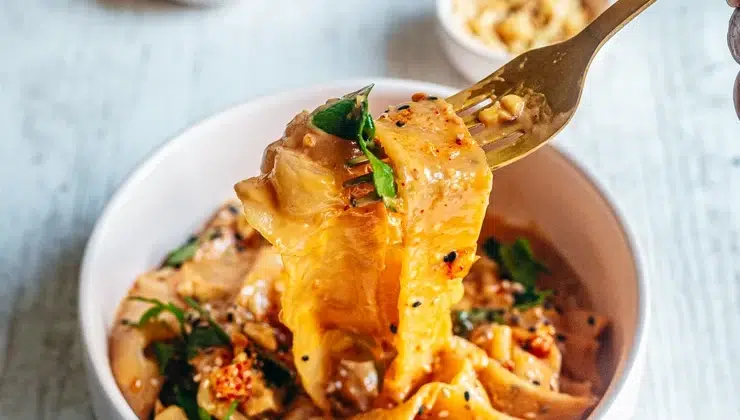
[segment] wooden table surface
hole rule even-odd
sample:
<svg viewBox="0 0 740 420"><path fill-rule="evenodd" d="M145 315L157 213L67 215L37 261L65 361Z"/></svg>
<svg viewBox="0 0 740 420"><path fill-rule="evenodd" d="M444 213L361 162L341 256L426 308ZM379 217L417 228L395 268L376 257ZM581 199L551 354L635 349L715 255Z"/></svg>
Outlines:
<svg viewBox="0 0 740 420"><path fill-rule="evenodd" d="M0 268L0 419L92 419L86 392L76 315L77 275L84 244L106 201L134 165L173 135L206 116L256 96L337 79L384 76L420 79L457 86L466 84L445 60L434 36L433 0L353 0L242 0L214 10L193 9L148 2L77 0L6 0L0 12ZM732 81L740 68L730 57L725 40L730 9L723 0L661 0L605 47L593 66L579 113L557 142L575 156L603 184L625 218L638 243L653 296L647 368L636 418L655 419L740 419L740 237L740 125L731 106Z"/></svg>

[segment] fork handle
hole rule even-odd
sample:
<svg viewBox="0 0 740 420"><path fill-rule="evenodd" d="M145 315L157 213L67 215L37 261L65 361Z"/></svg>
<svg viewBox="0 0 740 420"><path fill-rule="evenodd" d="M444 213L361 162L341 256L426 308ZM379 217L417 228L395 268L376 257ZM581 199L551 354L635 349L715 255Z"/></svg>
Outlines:
<svg viewBox="0 0 740 420"><path fill-rule="evenodd" d="M653 4L657 0L619 0L603 12L580 33L576 36L588 41L591 46L594 54L600 49L602 45L623 27L648 7Z"/></svg>

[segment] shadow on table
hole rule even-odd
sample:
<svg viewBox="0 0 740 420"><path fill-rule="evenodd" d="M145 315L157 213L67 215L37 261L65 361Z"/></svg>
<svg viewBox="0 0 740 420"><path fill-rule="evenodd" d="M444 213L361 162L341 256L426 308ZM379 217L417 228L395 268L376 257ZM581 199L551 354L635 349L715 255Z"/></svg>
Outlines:
<svg viewBox="0 0 740 420"><path fill-rule="evenodd" d="M105 7L117 9L124 9L146 11L159 11L173 9L180 9L188 7L186 5L164 0L93 0Z"/></svg>
<svg viewBox="0 0 740 420"><path fill-rule="evenodd" d="M393 77L422 80L461 88L469 85L462 75L454 69L445 56L435 34L436 26L434 15L428 14L401 23L395 27L390 37L387 56L389 74Z"/></svg>

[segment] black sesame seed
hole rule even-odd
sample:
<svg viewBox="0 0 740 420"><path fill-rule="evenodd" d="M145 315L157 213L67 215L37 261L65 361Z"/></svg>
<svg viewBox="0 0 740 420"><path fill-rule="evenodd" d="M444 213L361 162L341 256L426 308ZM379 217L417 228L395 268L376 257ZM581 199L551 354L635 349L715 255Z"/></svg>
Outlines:
<svg viewBox="0 0 740 420"><path fill-rule="evenodd" d="M531 333L535 333L536 331L536 327L534 326L530 326L528 329L529 332Z"/></svg>
<svg viewBox="0 0 740 420"><path fill-rule="evenodd" d="M210 238L212 240L218 239L222 237L222 233L220 229L216 229L211 233Z"/></svg>
<svg viewBox="0 0 740 420"><path fill-rule="evenodd" d="M395 123L397 127L402 127L406 124L404 122L400 120Z"/></svg>
<svg viewBox="0 0 740 420"><path fill-rule="evenodd" d="M415 301L412 305L412 307L416 308L417 307L421 306L423 304L419 301Z"/></svg>
<svg viewBox="0 0 740 420"><path fill-rule="evenodd" d="M429 100L436 100L439 98L435 96L429 96L424 99Z"/></svg>
<svg viewBox="0 0 740 420"><path fill-rule="evenodd" d="M464 397L465 401L469 401L470 399L470 395L469 391L466 390L464 393Z"/></svg>
<svg viewBox="0 0 740 420"><path fill-rule="evenodd" d="M385 109L384 112L385 113L387 114L390 110L391 109Z"/></svg>
<svg viewBox="0 0 740 420"><path fill-rule="evenodd" d="M234 316L232 312L228 312L226 318L228 323L234 322Z"/></svg>
<svg viewBox="0 0 740 420"><path fill-rule="evenodd" d="M238 214L239 211L238 208L232 205L230 205L229 204L228 209L232 214Z"/></svg>
<svg viewBox="0 0 740 420"><path fill-rule="evenodd" d="M526 351L530 350L531 347L530 346L529 342L524 342L521 346L522 349Z"/></svg>
<svg viewBox="0 0 740 420"><path fill-rule="evenodd" d="M405 105L401 105L397 107L398 112L399 111L407 109L408 109L411 107L407 104L403 104Z"/></svg>
<svg viewBox="0 0 740 420"><path fill-rule="evenodd" d="M424 412L424 406L420 406L417 412L417 416L421 416Z"/></svg>
<svg viewBox="0 0 740 420"><path fill-rule="evenodd" d="M242 235L238 232L234 232L234 237L236 241L242 241L244 239Z"/></svg>
<svg viewBox="0 0 740 420"><path fill-rule="evenodd" d="M309 356L307 355L303 355L301 358L302 362L303 360L304 362L309 360Z"/></svg>
<svg viewBox="0 0 740 420"><path fill-rule="evenodd" d="M390 324L390 330L392 334L396 334L397 332L397 326L394 324Z"/></svg>
<svg viewBox="0 0 740 420"><path fill-rule="evenodd" d="M452 251L444 257L443 260L446 263L451 263L455 261L457 257L457 255L456 251Z"/></svg>
<svg viewBox="0 0 740 420"><path fill-rule="evenodd" d="M592 326L595 325L596 321L594 316L592 315L590 315L587 320L588 324Z"/></svg>
<svg viewBox="0 0 740 420"><path fill-rule="evenodd" d="M537 380L533 380L532 383L537 386L541 385L539 384L541 383Z"/></svg>
<svg viewBox="0 0 740 420"><path fill-rule="evenodd" d="M560 342L565 342L566 340L566 336L560 333L556 335L556 339Z"/></svg>

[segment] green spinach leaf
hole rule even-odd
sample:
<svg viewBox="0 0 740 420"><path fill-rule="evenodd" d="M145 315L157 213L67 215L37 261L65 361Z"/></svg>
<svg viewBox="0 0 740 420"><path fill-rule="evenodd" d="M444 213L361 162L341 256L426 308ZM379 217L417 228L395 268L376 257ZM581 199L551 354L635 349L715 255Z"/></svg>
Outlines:
<svg viewBox="0 0 740 420"><path fill-rule="evenodd" d="M376 193L388 207L393 208L393 200L396 196L396 187L392 167L377 157L373 151L374 146L375 126L370 112L367 98L374 85L369 85L357 91L344 96L338 100L318 108L311 116L311 121L314 126L330 134L349 140L356 141L363 153L367 157L372 169L372 178Z"/></svg>
<svg viewBox="0 0 740 420"><path fill-rule="evenodd" d="M233 415L236 411L238 405L238 401L232 401L223 419L224 420L231 420L231 419Z"/></svg>
<svg viewBox="0 0 740 420"><path fill-rule="evenodd" d="M170 253L168 257L163 264L163 266L174 267L179 267L185 262L191 259L195 254L197 250L199 245L196 237L193 237L184 244Z"/></svg>
<svg viewBox="0 0 740 420"><path fill-rule="evenodd" d="M499 265L502 277L507 278L524 286L524 292L515 295L515 307L520 310L526 310L538 305L542 305L552 292L548 290L542 291L538 290L536 283L539 275L549 273L548 268L535 258L528 240L524 238L517 238L513 244L502 244L492 237L484 243L484 252Z"/></svg>

